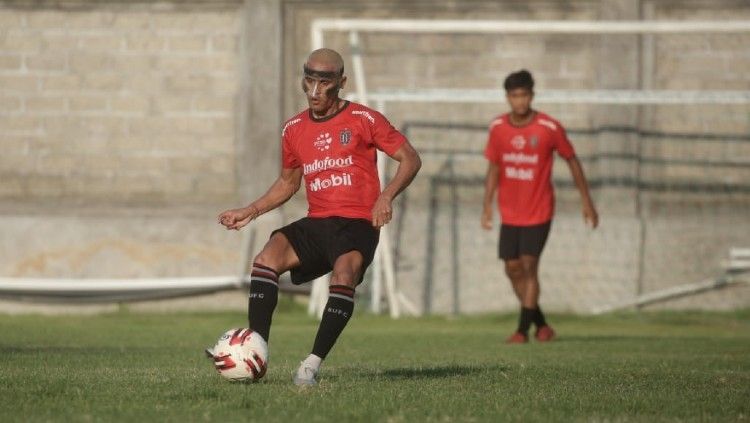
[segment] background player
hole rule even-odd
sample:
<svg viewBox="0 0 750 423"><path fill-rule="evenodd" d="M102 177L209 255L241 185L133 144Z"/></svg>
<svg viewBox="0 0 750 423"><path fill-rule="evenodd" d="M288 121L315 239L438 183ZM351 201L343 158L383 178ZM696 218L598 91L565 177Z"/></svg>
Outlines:
<svg viewBox="0 0 750 423"><path fill-rule="evenodd" d="M249 327L268 340L273 312L277 303L278 275L290 269L293 284L304 283L332 271L328 299L310 355L303 361L293 376L296 385L316 385L320 366L353 314L355 289L373 258L379 237L379 228L392 220L392 200L413 180L421 165L419 155L403 135L394 128L384 116L374 110L339 98L339 91L346 83L343 60L337 52L329 49L319 49L310 54L303 68L302 88L306 94L309 107L286 122L282 131L282 169L279 177L265 194L244 208L229 210L220 214L218 221L229 229L239 229L257 217L285 203L299 189L303 176L309 205L308 216L274 231L261 252L254 258L248 307ZM380 149L400 163L395 174L381 193L376 161L376 149Z"/></svg>
<svg viewBox="0 0 750 423"><path fill-rule="evenodd" d="M495 192L499 185L498 204L502 222L499 243L499 256L505 263L505 270L521 306L518 328L506 341L510 343L524 343L528 341L528 332L532 322L537 326L536 339L542 342L551 340L556 334L547 323L538 303L540 292L538 273L539 260L549 232L554 211L554 195L551 179L554 150L566 160L575 183L581 195L584 220L594 228L598 227L598 215L590 196L587 182L580 164L561 124L549 116L531 108L534 82L531 74L524 70L509 74L504 83L506 97L511 109L509 113L499 116L491 123L485 155L489 163L485 181L484 201L481 223L486 230L492 229L492 205Z"/></svg>

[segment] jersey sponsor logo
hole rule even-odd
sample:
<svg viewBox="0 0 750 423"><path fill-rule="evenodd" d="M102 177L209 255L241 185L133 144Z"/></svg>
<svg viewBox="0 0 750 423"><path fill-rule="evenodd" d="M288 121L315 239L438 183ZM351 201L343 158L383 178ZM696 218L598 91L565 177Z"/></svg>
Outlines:
<svg viewBox="0 0 750 423"><path fill-rule="evenodd" d="M332 142L332 139L329 132L319 134L313 144L319 151L324 151L329 150Z"/></svg>
<svg viewBox="0 0 750 423"><path fill-rule="evenodd" d="M517 164L537 164L539 159L538 154L528 155L530 154L516 153L504 153L502 157L503 162L507 162Z"/></svg>
<svg viewBox="0 0 750 423"><path fill-rule="evenodd" d="M315 159L312 163L304 164L303 167L304 174L307 175L311 173L316 172L337 168L342 168L347 167L353 165L353 156L349 155L348 157L342 158L331 158L327 156L322 159Z"/></svg>
<svg viewBox="0 0 750 423"><path fill-rule="evenodd" d="M374 118L368 111L362 110L355 110L351 112L353 113L351 114L357 115L361 115L367 118L371 124L374 124L375 123L375 119Z"/></svg>
<svg viewBox="0 0 750 423"><path fill-rule="evenodd" d="M511 145L515 148L519 150L523 149L526 143L526 142L525 138L521 135L515 135L511 140Z"/></svg>
<svg viewBox="0 0 750 423"><path fill-rule="evenodd" d="M349 173L344 173L340 174L333 174L328 177L321 179L322 178L317 178L309 184L310 191L315 192L333 187L344 186L352 186L352 175Z"/></svg>
<svg viewBox="0 0 750 423"><path fill-rule="evenodd" d="M557 130L557 125L553 122L549 120L543 119L539 119L538 122L540 124L548 127L549 128L553 130Z"/></svg>
<svg viewBox="0 0 750 423"><path fill-rule="evenodd" d="M351 140L352 134L351 130L347 128L345 128L340 132L339 136L339 140L341 145L347 145L349 144Z"/></svg>
<svg viewBox="0 0 750 423"><path fill-rule="evenodd" d="M514 179L526 181L534 181L534 169L525 169L509 166L505 168L505 176L510 179Z"/></svg>
<svg viewBox="0 0 750 423"><path fill-rule="evenodd" d="M287 129L291 126L302 121L302 119L301 118L297 118L287 122L284 126L282 130L282 136L284 136Z"/></svg>

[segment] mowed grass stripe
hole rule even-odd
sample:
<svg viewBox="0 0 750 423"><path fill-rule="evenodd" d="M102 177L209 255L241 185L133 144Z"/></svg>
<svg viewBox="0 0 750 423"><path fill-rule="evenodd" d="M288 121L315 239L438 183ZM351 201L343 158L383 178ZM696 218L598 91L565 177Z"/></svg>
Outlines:
<svg viewBox="0 0 750 423"><path fill-rule="evenodd" d="M201 352L226 329L245 325L245 315L233 313L135 314L124 312L99 316L0 316L0 411L1 421L241 421L448 421L746 421L750 415L750 313L628 313L594 317L553 315L549 318L561 335L556 343L507 346L502 342L515 326L515 315L393 320L363 313L357 313L324 365L320 388L302 391L290 384L290 374L310 349L318 323L293 306L283 304L273 321L269 374L260 384L234 384L221 379Z"/></svg>

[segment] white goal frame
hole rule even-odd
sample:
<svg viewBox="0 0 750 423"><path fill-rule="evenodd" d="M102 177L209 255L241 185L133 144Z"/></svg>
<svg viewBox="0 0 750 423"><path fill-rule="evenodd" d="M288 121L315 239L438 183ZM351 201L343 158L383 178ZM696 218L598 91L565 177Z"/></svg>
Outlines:
<svg viewBox="0 0 750 423"><path fill-rule="evenodd" d="M504 92L495 88L469 90L435 89L399 89L368 92L359 39L360 33L394 33L417 34L441 33L456 34L581 34L635 35L717 33L750 33L750 21L666 21L650 20L628 21L493 20L358 19L323 18L313 20L311 26L311 46L313 50L325 47L325 32L348 32L353 75L357 92L347 97L366 105L372 104L383 113L388 102L400 102L505 103ZM636 90L547 90L535 96L535 101L541 103L618 104L642 105L669 104L750 104L750 91L725 90L696 91L654 90L648 89ZM380 312L383 278L386 286L385 294L391 317L399 318L403 306L410 314L417 314L416 308L396 289L395 272L387 228L381 229L381 244L377 251L373 265L372 301L371 310L376 313ZM327 300L327 276L313 282L309 312L321 316ZM382 184L384 159L381 152L378 162ZM652 59L641 65L647 69L654 69ZM653 42L644 45L653 53ZM646 15L653 15L653 10L647 10ZM644 56L652 58L652 54Z"/></svg>

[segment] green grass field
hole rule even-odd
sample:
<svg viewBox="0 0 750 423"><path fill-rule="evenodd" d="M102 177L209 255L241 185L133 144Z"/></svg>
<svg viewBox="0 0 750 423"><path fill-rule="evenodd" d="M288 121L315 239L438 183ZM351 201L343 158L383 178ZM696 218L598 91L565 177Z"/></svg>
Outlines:
<svg viewBox="0 0 750 423"><path fill-rule="evenodd" d="M514 315L393 320L363 313L357 314L324 365L320 387L301 391L290 383L291 372L309 351L318 323L287 302L276 313L271 339L270 371L262 382L253 384L230 383L220 378L202 352L227 328L244 325L244 314L133 314L126 312L97 316L0 316L0 421L386 421L748 421L750 417L750 311L731 313L632 313L600 317L550 316L561 337L554 343L507 346L502 341L515 326Z"/></svg>

